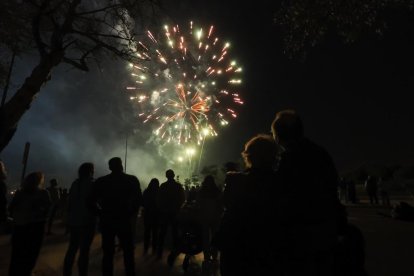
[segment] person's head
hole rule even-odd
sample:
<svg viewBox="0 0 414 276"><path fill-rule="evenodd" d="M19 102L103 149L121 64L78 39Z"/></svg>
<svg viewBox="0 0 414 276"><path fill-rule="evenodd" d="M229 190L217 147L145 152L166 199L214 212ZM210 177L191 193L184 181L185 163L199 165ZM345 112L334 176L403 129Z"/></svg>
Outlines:
<svg viewBox="0 0 414 276"><path fill-rule="evenodd" d="M22 184L22 190L27 191L33 191L39 188L42 188L44 183L44 174L41 172L34 172L27 175Z"/></svg>
<svg viewBox="0 0 414 276"><path fill-rule="evenodd" d="M245 149L242 153L246 168L268 168L273 166L275 162L277 153L277 146L274 140L270 135L266 135L260 134L250 139L245 145Z"/></svg>
<svg viewBox="0 0 414 276"><path fill-rule="evenodd" d="M110 159L108 163L109 167L110 170L115 173L118 173L123 171L123 167L121 158L118 157L114 157Z"/></svg>
<svg viewBox="0 0 414 276"><path fill-rule="evenodd" d="M4 164L1 160L0 163L0 180L5 180L7 176L7 172Z"/></svg>
<svg viewBox="0 0 414 276"><path fill-rule="evenodd" d="M79 179L86 179L93 178L94 172L94 164L89 162L88 162L81 164L78 170L78 175Z"/></svg>
<svg viewBox="0 0 414 276"><path fill-rule="evenodd" d="M159 180L157 178L153 178L148 185L147 189L150 190L155 190L159 188Z"/></svg>
<svg viewBox="0 0 414 276"><path fill-rule="evenodd" d="M58 185L57 179L54 178L50 180L50 187L57 187Z"/></svg>
<svg viewBox="0 0 414 276"><path fill-rule="evenodd" d="M298 114L293 110L284 110L277 113L273 122L271 126L273 137L277 143L283 145L293 141L296 141L303 138L304 134L303 125L301 120Z"/></svg>
<svg viewBox="0 0 414 276"><path fill-rule="evenodd" d="M174 180L175 174L173 170L171 169L170 169L166 171L166 178L169 180Z"/></svg>

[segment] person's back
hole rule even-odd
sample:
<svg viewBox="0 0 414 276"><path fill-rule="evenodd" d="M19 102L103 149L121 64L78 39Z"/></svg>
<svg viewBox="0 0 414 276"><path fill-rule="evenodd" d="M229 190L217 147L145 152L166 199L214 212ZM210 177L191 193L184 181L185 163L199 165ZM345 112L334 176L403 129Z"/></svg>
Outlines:
<svg viewBox="0 0 414 276"><path fill-rule="evenodd" d="M282 184L282 191L286 205L285 219L290 220L292 224L296 222L303 223L316 223L334 219L336 215L336 207L338 203L337 190L337 186L338 176L332 160L326 151L309 140L304 138L291 144L281 155L278 171L279 178Z"/></svg>
<svg viewBox="0 0 414 276"><path fill-rule="evenodd" d="M139 208L141 200L141 193L138 179L134 176L126 174L122 172L112 172L111 174L98 178L95 183L94 193L98 200L98 203L100 207L100 217L102 221L109 222L125 221L131 218L131 216L137 212Z"/></svg>
<svg viewBox="0 0 414 276"><path fill-rule="evenodd" d="M83 179L78 179L73 182L70 189L68 199L68 226L83 226L91 224L95 224L96 218L94 213L88 208L87 203L87 199L91 192L94 183L92 178L85 178Z"/></svg>
<svg viewBox="0 0 414 276"><path fill-rule="evenodd" d="M226 236L225 246L235 247L249 255L252 251L255 254L268 253L265 248L270 248L268 243L273 242L271 238L276 234L276 230L272 227L279 224L279 197L280 191L278 191L279 187L274 183L277 182L277 175L273 170L250 169L244 172L238 172L228 173L225 181L226 185L224 192L224 201L225 211L222 222L222 229L229 232ZM248 258L248 255L244 257Z"/></svg>
<svg viewBox="0 0 414 276"><path fill-rule="evenodd" d="M47 188L47 190L49 193L52 204L54 204L54 205L59 203L60 196L59 195L59 191L57 187L55 186L51 186Z"/></svg>
<svg viewBox="0 0 414 276"><path fill-rule="evenodd" d="M9 271L9 276L31 275L31 272L35 266L39 254L43 239L47 215L50 205L50 201L49 194L46 190L42 188L44 180L44 174L40 172L35 172L28 175L23 182L21 189L16 192L9 206L9 211L14 224L11 241L12 247L11 257Z"/></svg>
<svg viewBox="0 0 414 276"><path fill-rule="evenodd" d="M108 276L113 276L113 262L115 247L115 237L118 237L123 251L124 258L125 272L127 276L131 276L135 275L134 247L134 225L135 221L134 217L137 216L142 199L140 184L137 177L123 173L122 161L118 156L110 159L108 163L111 173L96 180L91 193L88 199L88 206L93 209L97 207L99 213L102 238L103 257L102 264L103 275Z"/></svg>
<svg viewBox="0 0 414 276"><path fill-rule="evenodd" d="M171 228L172 235L173 241L173 247L170 254L168 258L168 262L171 267L175 259L178 254L178 239L177 216L185 200L185 194L184 190L181 185L174 180L175 175L173 170L166 170L166 176L168 180L160 185L157 196L156 200L156 204L159 211L160 217L160 226L159 241L157 253L157 257L160 259L162 258L164 247L164 241L169 225Z"/></svg>
<svg viewBox="0 0 414 276"><path fill-rule="evenodd" d="M158 192L157 199L157 205L160 211L160 212L168 214L169 213L173 214L177 214L185 200L184 190L181 185L172 179L171 179L161 184Z"/></svg>
<svg viewBox="0 0 414 276"><path fill-rule="evenodd" d="M196 196L196 201L199 208L200 218L204 223L213 223L220 218L223 211L222 193L214 182L211 186L206 186L202 185Z"/></svg>
<svg viewBox="0 0 414 276"><path fill-rule="evenodd" d="M150 182L147 188L144 190L143 195L144 219L144 254L147 254L151 243L153 255L155 254L157 249L158 243L159 214L158 208L156 204L156 200L159 188L159 179L153 178Z"/></svg>
<svg viewBox="0 0 414 276"><path fill-rule="evenodd" d="M280 156L278 170L278 178L282 187L280 195L281 203L282 224L284 232L285 261L288 275L333 275L333 248L337 241L338 230L343 213L337 194L338 176L335 166L329 154L322 148L305 137L302 123L300 118L294 110L287 110L277 113L272 125L272 130L274 138L282 149Z"/></svg>
<svg viewBox="0 0 414 276"><path fill-rule="evenodd" d="M280 260L277 256L277 246L280 246L279 237L279 196L277 176L273 169L277 150L276 145L270 136L258 135L247 142L243 154L247 170L242 173L233 172L227 174L223 196L225 209L218 234L213 240L213 245L218 247L221 252L221 272L222 276L231 275L273 275L282 268L277 267Z"/></svg>
<svg viewBox="0 0 414 276"><path fill-rule="evenodd" d="M156 215L157 215L158 211L157 205L156 204L156 200L158 192L159 187L155 187L157 188L148 188L144 190L143 195L143 205L145 214Z"/></svg>
<svg viewBox="0 0 414 276"><path fill-rule="evenodd" d="M47 213L49 209L50 205L50 200L49 195L47 191L43 189L38 189L31 191L17 190L9 206L9 210L10 214L13 219L14 224L19 225L23 225L33 223L42 222L46 221L47 217Z"/></svg>
<svg viewBox="0 0 414 276"><path fill-rule="evenodd" d="M68 215L67 224L70 236L68 248L65 255L63 270L63 275L68 276L72 275L72 269L78 250L78 272L79 276L86 276L88 272L89 256L90 247L94 238L96 225L96 215L88 208L87 201L88 197L91 192L93 184L94 165L91 163L84 163L79 167L78 174L78 178L72 184L67 199L67 207ZM63 192L61 198L65 198Z"/></svg>

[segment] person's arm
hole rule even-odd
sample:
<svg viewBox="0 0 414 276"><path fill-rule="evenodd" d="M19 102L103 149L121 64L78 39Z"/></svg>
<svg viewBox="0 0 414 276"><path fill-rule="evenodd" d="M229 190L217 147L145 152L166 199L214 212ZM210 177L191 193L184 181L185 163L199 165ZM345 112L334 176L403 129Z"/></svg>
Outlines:
<svg viewBox="0 0 414 276"><path fill-rule="evenodd" d="M101 179L97 179L96 181L92 183L92 186L86 198L86 205L89 210L93 213L99 216L101 209L98 203L98 200L100 196L101 191L101 187L102 183Z"/></svg>
<svg viewBox="0 0 414 276"><path fill-rule="evenodd" d="M51 198L49 192L47 190L43 190L43 192L42 197L43 195L41 210L43 213L45 218L46 218L49 212L49 210L52 204Z"/></svg>

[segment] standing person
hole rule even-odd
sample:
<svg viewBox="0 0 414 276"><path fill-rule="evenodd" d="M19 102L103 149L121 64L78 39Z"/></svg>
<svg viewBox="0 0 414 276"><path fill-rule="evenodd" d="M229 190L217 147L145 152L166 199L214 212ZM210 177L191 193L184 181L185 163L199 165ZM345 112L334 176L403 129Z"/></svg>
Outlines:
<svg viewBox="0 0 414 276"><path fill-rule="evenodd" d="M225 210L218 233L214 240L214 244L220 251L220 269L223 276L232 275L244 276L251 275L279 275L281 268L278 264L280 258L276 257L278 252L279 224L278 214L279 190L277 176L273 168L276 160L277 148L273 138L268 135L258 135L248 141L242 154L247 169L243 172L228 172L225 181L225 188L223 194Z"/></svg>
<svg viewBox="0 0 414 276"><path fill-rule="evenodd" d="M376 181L375 178L369 175L366 180L365 183L365 188L370 200L371 205L378 204L378 198L377 196L378 186Z"/></svg>
<svg viewBox="0 0 414 276"><path fill-rule="evenodd" d="M347 183L347 192L349 200L351 203L355 204L357 203L357 199L356 190L355 181L353 179L349 179L349 181Z"/></svg>
<svg viewBox="0 0 414 276"><path fill-rule="evenodd" d="M40 251L44 235L45 224L47 219L47 215L51 204L50 198L47 190L43 189L44 179L44 174L41 172L35 172L28 175L23 181L21 189L16 192L9 206L9 211L14 224L11 241L12 249L9 271L9 276L30 276L35 265Z"/></svg>
<svg viewBox="0 0 414 276"><path fill-rule="evenodd" d="M281 192L281 205L283 217L281 221L285 232L284 239L287 275L318 275L329 276L333 275L333 267L334 263L333 252L337 239L339 224L344 213L337 196L338 174L331 157L325 150L305 137L302 122L298 114L292 110L278 112L271 126L274 139L281 148L277 173L282 187Z"/></svg>
<svg viewBox="0 0 414 276"><path fill-rule="evenodd" d="M65 255L63 271L63 276L68 276L72 275L72 268L77 251L79 250L78 265L78 276L84 276L88 275L88 268L90 247L94 237L96 225L96 216L87 206L87 199L91 191L93 183L94 167L93 163L83 163L78 170L78 178L72 183L68 197L67 216L67 221L70 237L68 248Z"/></svg>
<svg viewBox="0 0 414 276"><path fill-rule="evenodd" d="M157 207L156 202L157 195L159 188L159 180L156 178L152 178L148 186L143 193L144 220L144 254L147 254L151 243L152 253L155 254L157 249L158 242L159 216L159 211Z"/></svg>
<svg viewBox="0 0 414 276"><path fill-rule="evenodd" d="M58 187L57 189L58 183L56 179L51 179L50 182L50 186L46 189L49 193L52 204L50 210L48 221L47 235L51 235L52 233L52 228L56 213L59 207L60 201L60 195Z"/></svg>
<svg viewBox="0 0 414 276"><path fill-rule="evenodd" d="M388 190L386 186L385 187L384 182L381 177L380 179L379 177L378 181L378 185L379 193L381 197L382 205L386 207L391 207L390 199Z"/></svg>
<svg viewBox="0 0 414 276"><path fill-rule="evenodd" d="M65 226L65 235L69 233L67 211L68 213L68 203L69 193L67 188L63 188L65 189L60 189L60 195L59 206L60 212L59 216Z"/></svg>
<svg viewBox="0 0 414 276"><path fill-rule="evenodd" d="M216 184L213 176L207 175L201 185L201 187L198 192L196 201L199 209L200 223L201 221L202 229L203 245L204 261L206 264L210 262L217 262L217 250L213 249L211 246L212 237L215 235L218 230L219 225L223 209L222 194L220 190Z"/></svg>
<svg viewBox="0 0 414 276"><path fill-rule="evenodd" d="M339 189L339 200L342 202L348 203L348 199L347 188L348 181L345 180L343 176L342 178L341 176L338 187Z"/></svg>
<svg viewBox="0 0 414 276"><path fill-rule="evenodd" d="M7 186L5 181L7 176L7 174L6 169L4 164L1 160L0 163L0 232L1 232L3 224L5 224L7 220Z"/></svg>
<svg viewBox="0 0 414 276"><path fill-rule="evenodd" d="M177 216L185 200L185 195L184 190L181 185L174 180L175 174L173 170L170 169L166 171L166 175L167 181L161 184L157 195L156 202L158 208L160 212L160 230L158 242L159 242L158 246L157 255L158 259L161 259L163 254L165 237L167 233L168 227L171 227L172 236L173 242L173 246L172 253L169 255L168 262L171 267L175 259L175 252L178 247L178 237L177 220Z"/></svg>
<svg viewBox="0 0 414 276"><path fill-rule="evenodd" d="M108 163L111 173L96 180L93 186L91 194L88 200L88 204L92 209L96 208L100 215L100 223L102 238L103 259L102 260L102 270L103 276L113 276L113 261L115 250L115 237L117 237L123 250L125 270L127 276L135 276L134 247L133 221L135 221L133 216L137 214L142 201L142 196L139 182L136 176L125 174L123 170L122 160L118 157L110 158Z"/></svg>

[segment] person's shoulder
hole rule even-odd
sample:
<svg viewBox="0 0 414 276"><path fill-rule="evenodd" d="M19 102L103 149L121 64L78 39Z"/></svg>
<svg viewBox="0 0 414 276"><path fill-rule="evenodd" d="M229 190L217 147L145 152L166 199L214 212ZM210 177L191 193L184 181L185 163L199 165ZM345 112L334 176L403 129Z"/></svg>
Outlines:
<svg viewBox="0 0 414 276"><path fill-rule="evenodd" d="M173 185L175 185L177 189L185 191L184 190L184 189L182 185L178 182L174 181L175 184Z"/></svg>
<svg viewBox="0 0 414 276"><path fill-rule="evenodd" d="M77 185L81 182L81 179L78 178L76 179L72 182L71 187L75 187Z"/></svg>
<svg viewBox="0 0 414 276"><path fill-rule="evenodd" d="M139 182L138 178L134 175L126 174L123 175L130 181L137 182L137 181Z"/></svg>
<svg viewBox="0 0 414 276"><path fill-rule="evenodd" d="M95 179L95 183L97 183L105 181L110 177L109 173L108 175L106 175L99 177Z"/></svg>
<svg viewBox="0 0 414 276"><path fill-rule="evenodd" d="M159 187L159 191L165 190L167 187L168 181L161 183Z"/></svg>
<svg viewBox="0 0 414 276"><path fill-rule="evenodd" d="M328 152L325 148L320 145L309 139L305 138L304 140L304 144L307 149L312 151L321 155L330 156Z"/></svg>
<svg viewBox="0 0 414 276"><path fill-rule="evenodd" d="M35 192L41 197L44 198L50 198L50 193L45 189L40 189Z"/></svg>

